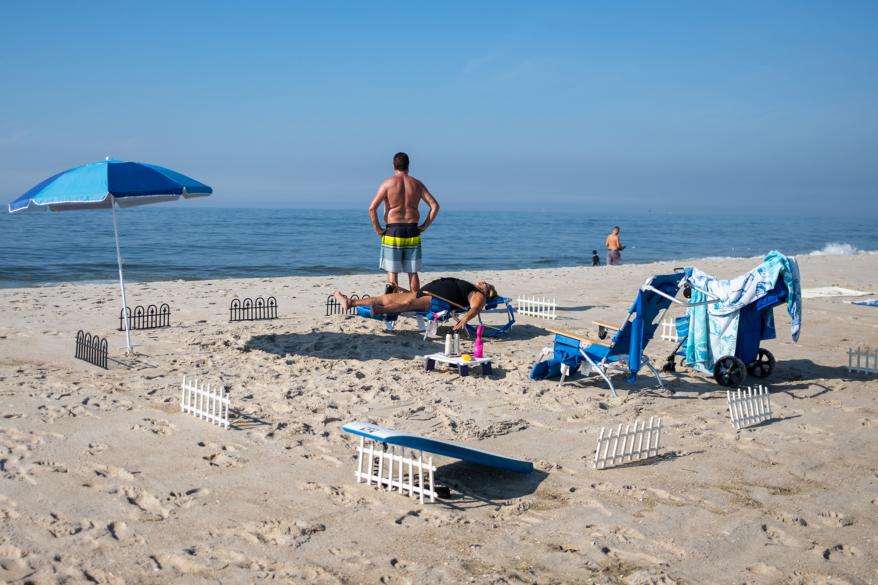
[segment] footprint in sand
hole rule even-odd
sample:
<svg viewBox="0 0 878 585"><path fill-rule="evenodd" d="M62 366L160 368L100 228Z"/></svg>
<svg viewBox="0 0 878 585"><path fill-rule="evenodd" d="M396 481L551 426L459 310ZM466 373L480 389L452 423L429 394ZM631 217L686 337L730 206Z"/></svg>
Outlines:
<svg viewBox="0 0 878 585"><path fill-rule="evenodd" d="M772 543L779 543L786 546L799 546L800 544L799 540L791 536L784 531L776 527L771 526L767 524L762 524L761 528L763 532Z"/></svg>
<svg viewBox="0 0 878 585"><path fill-rule="evenodd" d="M130 426L131 430L150 432L157 435L170 435L176 428L167 420L148 417L143 419L144 424L137 424Z"/></svg>
<svg viewBox="0 0 878 585"><path fill-rule="evenodd" d="M168 517L168 511L155 496L139 487L131 486L126 486L119 489L115 490L110 493L119 493L124 496L127 502L144 512L157 518L164 519Z"/></svg>
<svg viewBox="0 0 878 585"><path fill-rule="evenodd" d="M18 518L19 514L15 509L17 506L16 502L1 493L0 494L0 520L12 520Z"/></svg>
<svg viewBox="0 0 878 585"><path fill-rule="evenodd" d="M34 461L34 465L42 467L52 472L59 473L68 473L68 468L61 463L48 460L38 460Z"/></svg>
<svg viewBox="0 0 878 585"><path fill-rule="evenodd" d="M177 507L185 509L191 508L199 499L207 496L212 492L206 488L194 488L181 493L182 492L172 492L167 496L165 500Z"/></svg>
<svg viewBox="0 0 878 585"><path fill-rule="evenodd" d="M223 452L218 452L202 457L202 459L208 462L211 466L227 468L239 467L243 465L245 461L239 457Z"/></svg>
<svg viewBox="0 0 878 585"><path fill-rule="evenodd" d="M206 568L202 565L198 563L179 555L171 554L158 554L150 557L154 565L154 570L159 571L172 570L184 574L195 574L205 572Z"/></svg>
<svg viewBox="0 0 878 585"><path fill-rule="evenodd" d="M136 480L135 475L123 468L108 465L98 464L94 464L90 466L95 474L96 475L103 478L116 479L132 482Z"/></svg>
<svg viewBox="0 0 878 585"><path fill-rule="evenodd" d="M856 520L845 514L833 511L826 510L818 513L822 523L827 526L839 528L854 525Z"/></svg>
<svg viewBox="0 0 878 585"><path fill-rule="evenodd" d="M107 527L108 531L113 538L118 541L126 541L131 538L132 534L126 523L122 521L116 521L110 523Z"/></svg>
<svg viewBox="0 0 878 585"><path fill-rule="evenodd" d="M326 527L322 524L299 521L292 523L279 520L266 520L256 523L246 523L242 526L234 529L232 534L253 544L266 544L278 546L298 548L308 542L314 534L325 531Z"/></svg>
<svg viewBox="0 0 878 585"><path fill-rule="evenodd" d="M89 454L93 456L105 451L109 447L106 444L97 442L89 442L87 450Z"/></svg>
<svg viewBox="0 0 878 585"><path fill-rule="evenodd" d="M0 545L0 578L5 583L10 583L21 582L34 572L27 562L28 553L10 544Z"/></svg>
<svg viewBox="0 0 878 585"><path fill-rule="evenodd" d="M96 526L91 520L85 519L77 521L70 519L60 512L51 512L48 516L40 518L37 522L43 526L53 537L60 538L77 535L85 531L94 529Z"/></svg>
<svg viewBox="0 0 878 585"><path fill-rule="evenodd" d="M849 545L837 544L820 551L818 549L814 549L820 552L821 556L828 561L844 561L843 557L856 557L861 555L861 551L855 547Z"/></svg>

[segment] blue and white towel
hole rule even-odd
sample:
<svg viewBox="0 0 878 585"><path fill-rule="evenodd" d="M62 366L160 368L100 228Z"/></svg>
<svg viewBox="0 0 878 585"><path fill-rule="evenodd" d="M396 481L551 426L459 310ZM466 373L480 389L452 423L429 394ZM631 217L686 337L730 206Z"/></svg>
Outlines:
<svg viewBox="0 0 878 585"><path fill-rule="evenodd" d="M859 305L863 306L878 307L878 298L872 299L853 301L849 301L850 304Z"/></svg>
<svg viewBox="0 0 878 585"><path fill-rule="evenodd" d="M796 260L785 256L776 251L771 251L760 266L733 280L718 280L695 268L687 269L689 280L693 286L690 303L704 302L710 298L719 298L718 302L689 307L690 326L685 351L687 365L712 375L714 363L719 357L735 354L737 342L739 311L745 306L755 302L767 294L775 287L778 277L782 275L789 292L787 308L791 318L791 336L794 342L798 340L802 316L802 304L799 272ZM774 331L772 311L766 311L766 331ZM694 288L709 292L711 297L706 296Z"/></svg>

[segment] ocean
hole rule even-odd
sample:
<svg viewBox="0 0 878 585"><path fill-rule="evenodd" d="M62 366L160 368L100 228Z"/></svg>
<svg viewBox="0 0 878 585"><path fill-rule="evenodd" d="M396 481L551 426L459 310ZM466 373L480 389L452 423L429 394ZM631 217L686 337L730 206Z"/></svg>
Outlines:
<svg viewBox="0 0 878 585"><path fill-rule="evenodd" d="M442 210L436 223L424 234L424 271L439 272L591 265L591 250L596 249L604 262L603 240L614 224L620 224L626 264L709 257L759 257L774 248L786 254L851 254L878 251L878 232L874 218L784 217L774 213L752 214L639 212L631 213L478 211L470 212ZM120 210L118 214L126 280L139 281L347 274L377 272L379 241L364 210L238 209L201 207L196 201ZM105 211L0 215L0 287L36 286L66 282L109 282L117 277L111 213Z"/></svg>

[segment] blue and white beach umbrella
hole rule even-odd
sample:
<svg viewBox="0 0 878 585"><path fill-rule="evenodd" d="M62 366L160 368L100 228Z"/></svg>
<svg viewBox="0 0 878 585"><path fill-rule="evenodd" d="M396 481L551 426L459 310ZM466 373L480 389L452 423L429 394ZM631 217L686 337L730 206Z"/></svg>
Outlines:
<svg viewBox="0 0 878 585"><path fill-rule="evenodd" d="M41 211L65 211L91 209L111 209L112 213L123 313L127 307L116 214L116 207L130 207L185 198L207 196L212 193L212 188L200 182L172 170L151 164L108 159L107 160L88 164L61 172L43 181L9 204L9 213ZM126 347L129 354L133 351L127 319L123 319L126 336Z"/></svg>

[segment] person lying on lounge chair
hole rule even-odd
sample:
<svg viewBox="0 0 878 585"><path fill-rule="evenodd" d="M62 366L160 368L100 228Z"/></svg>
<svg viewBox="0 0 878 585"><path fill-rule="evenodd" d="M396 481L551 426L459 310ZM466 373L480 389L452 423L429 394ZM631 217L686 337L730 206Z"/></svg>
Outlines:
<svg viewBox="0 0 878 585"><path fill-rule="evenodd" d="M457 331L462 330L470 320L476 317L482 310L487 302L497 298L497 292L493 285L483 281L473 284L464 280L451 277L443 277L422 285L418 292L398 292L351 300L340 292L335 292L334 296L346 311L351 307L370 306L373 314L438 311L447 309L467 311L451 329Z"/></svg>

